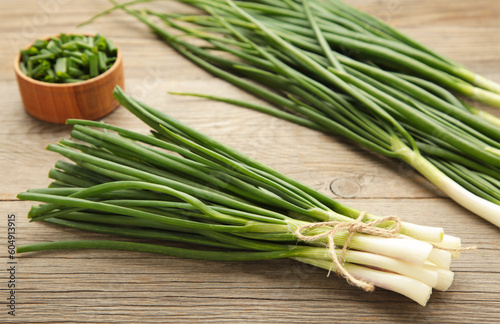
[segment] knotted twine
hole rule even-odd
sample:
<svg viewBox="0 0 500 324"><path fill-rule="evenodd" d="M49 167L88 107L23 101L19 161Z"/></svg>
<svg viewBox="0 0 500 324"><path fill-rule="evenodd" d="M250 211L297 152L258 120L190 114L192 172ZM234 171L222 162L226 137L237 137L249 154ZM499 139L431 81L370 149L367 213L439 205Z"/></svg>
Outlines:
<svg viewBox="0 0 500 324"><path fill-rule="evenodd" d="M382 237L391 238L402 237L397 235L402 226L400 218L393 216L386 216L370 222L364 223L362 222L366 212L362 211L354 222L345 222L335 221L306 224L299 227L295 232L296 237L301 240L308 242L316 242L326 237L328 238L328 248L331 257L336 267L336 274L345 278L347 282L360 288L368 292L374 291L374 285L362 280L356 278L349 273L345 268L343 264L345 263L344 257L348 246L354 234L357 233L369 234ZM350 233L344 244L339 258L337 257L334 239L336 233L344 230ZM309 229L321 228L323 227L331 227L330 231L311 236L302 234L304 230ZM476 250L478 247L456 248L445 248L430 244L435 248L450 252L455 251L467 251ZM380 223L388 222L393 221L394 225L387 229L376 227ZM333 264L328 273L329 276Z"/></svg>
<svg viewBox="0 0 500 324"><path fill-rule="evenodd" d="M374 285L362 280L356 278L347 271L344 266L345 261L344 256L348 246L354 234L357 233L369 234L382 237L393 238L397 237L396 233L401 229L401 221L398 217L392 216L386 216L370 222L364 223L362 221L366 214L363 210L354 222L344 222L334 221L306 224L299 227L295 232L296 237L301 240L308 242L315 242L328 237L328 244L327 246L336 269L336 274L345 278L347 282L368 292L374 291ZM344 244L339 258L337 256L334 240L335 234L340 231L348 231L349 235ZM311 236L302 234L305 229L325 228L325 227L331 227L330 231ZM389 221L393 221L395 225L388 229L376 227L377 225ZM328 274L330 274L331 268Z"/></svg>

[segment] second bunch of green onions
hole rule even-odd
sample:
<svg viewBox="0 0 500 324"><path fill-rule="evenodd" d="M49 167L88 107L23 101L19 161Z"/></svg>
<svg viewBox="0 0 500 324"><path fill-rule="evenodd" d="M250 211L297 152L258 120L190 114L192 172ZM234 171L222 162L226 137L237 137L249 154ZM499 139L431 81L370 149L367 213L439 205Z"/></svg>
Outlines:
<svg viewBox="0 0 500 324"><path fill-rule="evenodd" d="M299 124L332 134L344 136L374 152L405 161L459 204L494 224L500 227L500 136L498 119L458 99L455 93L495 106L500 106L500 86L473 73L449 59L438 54L377 19L338 0L287 0L225 1L183 0L203 12L184 14L172 13L166 8L163 12L130 9L130 5L149 1L136 1L116 6L110 10L121 9L147 25L172 47L206 70L267 101L270 106L205 95L209 98L228 102L267 113Z"/></svg>

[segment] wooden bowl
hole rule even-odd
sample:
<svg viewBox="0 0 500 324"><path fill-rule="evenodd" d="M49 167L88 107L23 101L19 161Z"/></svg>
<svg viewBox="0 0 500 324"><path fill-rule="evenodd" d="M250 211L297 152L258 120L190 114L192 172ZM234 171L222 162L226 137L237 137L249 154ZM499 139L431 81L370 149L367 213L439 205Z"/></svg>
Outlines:
<svg viewBox="0 0 500 324"><path fill-rule="evenodd" d="M124 81L122 57L120 49L118 49L116 62L105 72L91 79L82 82L65 84L59 83L51 83L39 81L29 77L22 72L19 65L21 58L20 52L16 57L14 67L20 92L25 109L28 113L37 119L53 123L64 124L68 118L73 118L95 120L108 114L118 107L118 103L113 96L113 90L117 84L124 89Z"/></svg>

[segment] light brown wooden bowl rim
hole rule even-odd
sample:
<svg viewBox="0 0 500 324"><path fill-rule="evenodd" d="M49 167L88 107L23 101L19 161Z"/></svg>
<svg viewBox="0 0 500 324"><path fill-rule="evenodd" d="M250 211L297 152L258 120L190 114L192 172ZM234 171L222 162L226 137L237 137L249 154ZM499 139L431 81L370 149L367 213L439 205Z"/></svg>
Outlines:
<svg viewBox="0 0 500 324"><path fill-rule="evenodd" d="M39 85L39 86L60 88L69 87L69 88L82 86L83 85L87 85L93 82L96 82L107 77L108 75L113 73L120 65L122 58L121 54L121 50L117 46L117 59L109 69L103 73L93 78L79 82L75 83L55 83L40 81L32 78L23 73L20 68L21 55L20 50L15 59L14 65L14 69L17 75L29 82ZM49 39L53 37L57 37L61 34L54 36L50 36L44 39ZM34 43L33 41L26 49L29 49ZM96 36L94 35L89 35L83 34L86 36Z"/></svg>

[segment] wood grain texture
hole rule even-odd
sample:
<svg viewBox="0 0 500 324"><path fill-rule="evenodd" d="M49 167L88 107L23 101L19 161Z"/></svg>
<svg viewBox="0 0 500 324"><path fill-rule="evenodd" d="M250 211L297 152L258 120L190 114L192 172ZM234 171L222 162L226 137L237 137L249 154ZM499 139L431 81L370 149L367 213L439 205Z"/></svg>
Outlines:
<svg viewBox="0 0 500 324"><path fill-rule="evenodd" d="M26 216L31 204L15 200L16 193L34 187L44 187L49 183L47 172L60 157L44 150L45 146L69 135L69 126L48 124L34 119L25 112L17 88L12 63L18 49L37 38L61 32L101 33L115 41L122 51L127 92L170 114L176 118L345 203L381 215L397 215L410 222L443 226L447 233L460 236L466 245L478 245L478 251L466 254L452 264L456 280L449 291L434 293L425 309L402 296L380 289L368 295L333 276L327 278L325 271L287 260L244 263L198 261L133 253L100 251L47 252L26 255L18 259L16 277L16 317L8 316L6 307L8 272L0 271L0 323L192 323L196 322L245 323L373 322L378 323L500 323L500 231L449 200L438 190L402 163L377 156L342 139L330 137L268 116L220 103L169 95L167 91L192 91L237 97L256 101L252 97L200 70L159 41L144 27L125 15L116 13L81 29L75 28L76 24L107 8L109 2L101 0L25 0L21 2L8 0L0 2L0 29L4 36L0 41L0 144L0 269L7 268L7 215L16 214L16 244L22 244L62 239L89 239L101 236L39 223L28 223ZM378 16L442 53L451 57L485 76L500 82L500 7L496 0L458 1L432 0L349 0L352 4ZM122 108L103 118L107 122L142 132L148 129ZM149 4L166 11L167 1ZM483 107L499 117L500 111Z"/></svg>

